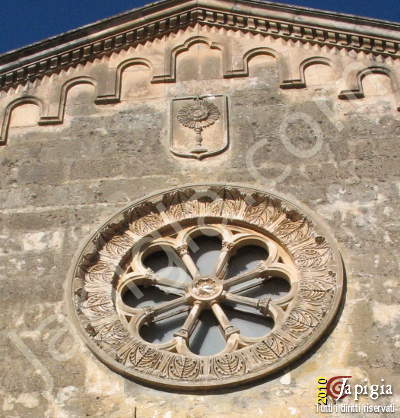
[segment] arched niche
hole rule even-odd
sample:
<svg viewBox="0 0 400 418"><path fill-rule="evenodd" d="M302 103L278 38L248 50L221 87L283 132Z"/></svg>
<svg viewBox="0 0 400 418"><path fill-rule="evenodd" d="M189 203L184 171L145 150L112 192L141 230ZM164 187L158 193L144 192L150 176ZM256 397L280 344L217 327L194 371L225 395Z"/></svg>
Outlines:
<svg viewBox="0 0 400 418"><path fill-rule="evenodd" d="M28 127L37 126L38 122L40 118L40 108L38 104L32 103L22 103L14 107L10 115L9 128L23 128Z"/></svg>
<svg viewBox="0 0 400 418"><path fill-rule="evenodd" d="M21 128L25 128L38 125L43 109L43 104L41 100L34 96L23 96L9 103L1 114L1 123L0 121L1 128L0 145L5 145L7 142L10 127Z"/></svg>
<svg viewBox="0 0 400 418"><path fill-rule="evenodd" d="M95 85L90 82L86 81L78 81L69 85L65 86L64 90L65 98L65 114L73 116L78 115L88 115L93 114L96 110L95 100L96 94L96 89Z"/></svg>
<svg viewBox="0 0 400 418"><path fill-rule="evenodd" d="M324 86L329 85L334 82L336 78L334 72L329 63L320 61L310 63L304 67L304 77L305 83L307 87L318 86Z"/></svg>
<svg viewBox="0 0 400 418"><path fill-rule="evenodd" d="M378 73L370 73L363 76L361 80L363 93L366 98L376 96L388 96L393 94L393 87L391 78L388 74Z"/></svg>
<svg viewBox="0 0 400 418"><path fill-rule="evenodd" d="M206 42L198 41L189 46L188 49L181 52L176 56L176 81L204 80L217 79L222 78L222 51L219 49L210 47Z"/></svg>
<svg viewBox="0 0 400 418"><path fill-rule="evenodd" d="M151 85L152 75L152 71L150 67L144 63L138 62L135 62L128 64L122 69L120 77L121 77L120 98L122 100L126 100L132 98L149 96L150 93L153 86Z"/></svg>
<svg viewBox="0 0 400 418"><path fill-rule="evenodd" d="M251 77L268 78L272 75L277 78L278 74L277 59L273 55L264 53L258 53L250 56L247 62L248 68L248 75Z"/></svg>

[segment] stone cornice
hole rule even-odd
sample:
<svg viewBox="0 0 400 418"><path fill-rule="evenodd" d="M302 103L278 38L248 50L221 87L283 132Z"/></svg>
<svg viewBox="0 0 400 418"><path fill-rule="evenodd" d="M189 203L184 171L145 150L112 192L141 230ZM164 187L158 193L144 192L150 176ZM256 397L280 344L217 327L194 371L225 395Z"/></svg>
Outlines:
<svg viewBox="0 0 400 418"><path fill-rule="evenodd" d="M397 58L400 54L400 25L394 23L273 3L248 0L233 1L221 0L166 0L118 15L0 56L0 89L4 90L68 68L156 38L190 25L199 24L263 34L288 40L295 40L321 46L325 46Z"/></svg>

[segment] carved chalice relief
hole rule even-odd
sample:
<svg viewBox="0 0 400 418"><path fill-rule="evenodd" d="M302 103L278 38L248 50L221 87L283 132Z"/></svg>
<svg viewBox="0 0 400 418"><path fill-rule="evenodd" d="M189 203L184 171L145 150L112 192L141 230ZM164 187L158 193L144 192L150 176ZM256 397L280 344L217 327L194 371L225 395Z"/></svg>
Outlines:
<svg viewBox="0 0 400 418"><path fill-rule="evenodd" d="M214 124L220 117L220 113L217 106L204 99L197 97L194 101L194 103L185 105L177 114L177 119L182 125L195 131L196 147L190 151L193 153L200 154L208 151L207 148L202 147L203 138L202 137L202 133L204 129Z"/></svg>
<svg viewBox="0 0 400 418"><path fill-rule="evenodd" d="M69 292L74 321L91 350L111 368L129 377L164 387L186 389L222 387L246 382L278 371L300 356L320 338L335 317L342 295L343 274L341 260L332 240L323 228L296 206L282 198L254 189L236 186L199 185L179 188L152 196L133 204L111 219L89 241L80 255L71 275ZM209 345L198 344L201 339L207 340Z"/></svg>

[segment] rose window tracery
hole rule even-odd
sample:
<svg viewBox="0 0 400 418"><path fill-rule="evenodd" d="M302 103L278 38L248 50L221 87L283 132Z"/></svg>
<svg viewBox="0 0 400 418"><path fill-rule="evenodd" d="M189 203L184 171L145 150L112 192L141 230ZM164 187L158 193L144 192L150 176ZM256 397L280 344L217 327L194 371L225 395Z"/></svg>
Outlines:
<svg viewBox="0 0 400 418"><path fill-rule="evenodd" d="M275 196L249 188L205 185L183 188L159 194L130 206L107 223L85 246L79 256L71 278L72 314L89 347L110 367L128 376L163 386L186 388L206 388L236 384L275 372L299 356L321 336L335 315L342 295L342 270L340 257L327 233L306 214L291 203Z"/></svg>
<svg viewBox="0 0 400 418"><path fill-rule="evenodd" d="M207 309L214 315L226 344L220 352L230 352L262 340L263 334L258 338L252 338L244 334L252 332L251 320L254 315L260 315L275 323L281 322L284 312L297 288L297 273L290 259L283 249L271 239L244 228L217 224L206 227L198 226L190 226L181 230L176 237L160 237L133 252L132 260L125 274L121 277L116 293L116 309L124 320L126 328L136 337L143 336L142 327L147 327L145 333L149 334L153 324L156 324L155 333L161 333L157 323L162 323L171 318L180 317L182 323L167 343L162 344L159 348L187 355L196 355L191 349L190 339L198 325L201 313ZM265 255L252 268L246 268L238 274L234 274L231 261L239 249L248 249L249 256L254 248L264 250ZM292 290L289 294L275 299L264 288L265 283L278 278L285 281ZM168 260L168 267L155 272L146 266L145 256L154 251L158 258L162 251ZM243 332L229 320L226 310L232 315L235 310L249 316L247 327ZM205 244L203 238L214 238L216 246L205 253L199 245ZM141 297L136 298L133 293L136 287L152 303L143 305ZM251 297L246 294L259 288L261 292L260 297ZM159 293L160 289L165 294L164 298ZM130 298L123 297L128 291ZM192 240L196 236L201 240ZM200 253L200 257L195 256Z"/></svg>

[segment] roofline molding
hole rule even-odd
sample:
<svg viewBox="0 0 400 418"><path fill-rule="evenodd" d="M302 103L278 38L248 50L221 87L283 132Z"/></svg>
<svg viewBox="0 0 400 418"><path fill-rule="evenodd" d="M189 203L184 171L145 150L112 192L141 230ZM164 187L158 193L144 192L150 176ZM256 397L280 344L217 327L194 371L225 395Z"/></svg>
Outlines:
<svg viewBox="0 0 400 418"><path fill-rule="evenodd" d="M100 21L5 54L0 55L0 90L6 90L60 71L151 40L186 27L197 24L220 27L232 30L238 30L307 43L386 57L400 58L400 24L280 4L253 0L230 1L226 0L165 0Z"/></svg>

